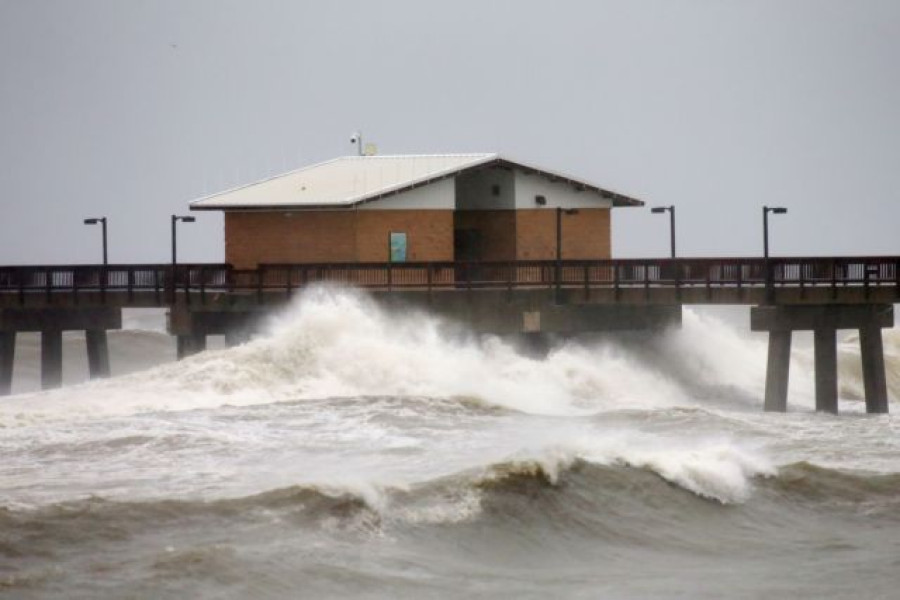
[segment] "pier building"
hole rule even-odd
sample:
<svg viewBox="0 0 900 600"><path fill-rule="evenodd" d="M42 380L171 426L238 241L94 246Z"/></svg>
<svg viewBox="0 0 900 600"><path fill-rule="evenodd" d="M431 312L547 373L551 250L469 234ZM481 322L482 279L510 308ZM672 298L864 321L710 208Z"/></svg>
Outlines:
<svg viewBox="0 0 900 600"><path fill-rule="evenodd" d="M419 262L553 260L559 251L567 259L611 259L611 207L643 205L641 201L561 173L510 160L495 154L444 154L440 155L345 156L191 202L191 210L223 210L225 217L225 261L239 269L252 269L261 264Z"/></svg>

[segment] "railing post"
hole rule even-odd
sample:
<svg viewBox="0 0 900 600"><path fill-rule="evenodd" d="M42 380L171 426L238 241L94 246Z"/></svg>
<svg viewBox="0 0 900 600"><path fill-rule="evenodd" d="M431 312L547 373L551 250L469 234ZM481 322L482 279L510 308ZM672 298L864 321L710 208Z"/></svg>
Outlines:
<svg viewBox="0 0 900 600"><path fill-rule="evenodd" d="M168 297L168 301L170 305L174 306L176 301L176 266L172 264L169 270L171 275L165 283L166 293Z"/></svg>
<svg viewBox="0 0 900 600"><path fill-rule="evenodd" d="M831 296L834 301L837 297L837 261L833 259L831 261Z"/></svg>
<svg viewBox="0 0 900 600"><path fill-rule="evenodd" d="M206 305L205 282L205 267L201 266L199 267L200 287L200 291L201 305Z"/></svg>
<svg viewBox="0 0 900 600"><path fill-rule="evenodd" d="M134 273L134 267L127 267L127 289L128 301L131 302L133 301Z"/></svg>
<svg viewBox="0 0 900 600"><path fill-rule="evenodd" d="M101 303L104 304L106 303L107 272L107 266L103 265L101 268L100 293L101 299Z"/></svg>
<svg viewBox="0 0 900 600"><path fill-rule="evenodd" d="M618 262L614 262L613 266L614 299L618 301L620 297L620 276L619 269L620 271L620 266Z"/></svg>
<svg viewBox="0 0 900 600"><path fill-rule="evenodd" d="M589 263L585 262L583 266L583 276L584 298L587 302L590 298L589 273Z"/></svg>
<svg viewBox="0 0 900 600"><path fill-rule="evenodd" d="M21 270L17 270L18 280L19 286L18 290L19 298L19 304L24 307L25 301L24 274Z"/></svg>
<svg viewBox="0 0 900 600"><path fill-rule="evenodd" d="M256 273L256 285L257 303L262 305L263 289L263 280L264 266L258 263Z"/></svg>
<svg viewBox="0 0 900 600"><path fill-rule="evenodd" d="M895 295L900 299L900 260L895 261L894 267L895 285Z"/></svg>
<svg viewBox="0 0 900 600"><path fill-rule="evenodd" d="M51 291L52 279L51 270L48 268L44 269L45 277L45 294L47 303L49 304L51 299Z"/></svg>
<svg viewBox="0 0 900 600"><path fill-rule="evenodd" d="M433 271L433 263L429 262L426 268L426 278L427 290L429 305L432 300Z"/></svg>
<svg viewBox="0 0 900 600"><path fill-rule="evenodd" d="M190 277L191 271L189 266L185 265L183 266L184 276L183 280L184 282L183 288L185 299L185 304L190 306L190 289L189 291L190 283Z"/></svg>
<svg viewBox="0 0 900 600"><path fill-rule="evenodd" d="M681 281L682 277L681 274L682 264L680 259L673 259L674 282L676 294L676 301L681 301Z"/></svg>
<svg viewBox="0 0 900 600"><path fill-rule="evenodd" d="M863 262L863 267L864 294L865 299L869 299L869 266L867 262Z"/></svg>
<svg viewBox="0 0 900 600"><path fill-rule="evenodd" d="M705 282L707 297L708 300L712 298L711 287L711 272L713 267L712 263L707 261L705 272Z"/></svg>
<svg viewBox="0 0 900 600"><path fill-rule="evenodd" d="M805 298L805 280L804 267L806 263L802 261L798 261L798 265L799 273L798 273L800 293L800 298L803 299Z"/></svg>
<svg viewBox="0 0 900 600"><path fill-rule="evenodd" d="M649 302L649 297L650 291L649 293L650 284L649 263L645 261L644 266L644 276L645 298L645 302Z"/></svg>
<svg viewBox="0 0 900 600"><path fill-rule="evenodd" d="M555 282L555 304L561 304L561 260L558 252L555 262L554 276ZM559 216L556 217L559 219Z"/></svg>

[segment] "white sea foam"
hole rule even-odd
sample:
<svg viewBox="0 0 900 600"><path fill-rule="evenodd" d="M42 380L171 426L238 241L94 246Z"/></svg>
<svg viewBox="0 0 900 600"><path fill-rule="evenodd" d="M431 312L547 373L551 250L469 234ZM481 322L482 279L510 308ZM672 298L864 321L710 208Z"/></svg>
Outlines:
<svg viewBox="0 0 900 600"><path fill-rule="evenodd" d="M266 335L239 347L209 352L135 374L51 392L10 397L0 404L0 424L8 426L42 420L89 418L153 411L186 410L271 403L286 400L357 396L412 396L424 398L472 398L491 405L533 414L578 415L620 409L646 409L699 405L691 386L726 386L754 399L762 397L766 351L764 339L748 337L714 318L685 310L683 328L666 334L651 357L642 356L640 349L622 348L613 343L584 344L576 342L563 345L542 361L519 355L511 344L490 336L477 341L449 333L451 329L437 318L410 310L401 315L384 312L362 293L332 288L308 289L295 303L270 320ZM791 405L812 406L812 382L809 352L795 350L791 378ZM886 333L891 391L898 392L900 336L893 332ZM855 386L851 370L843 366L842 374L851 374L845 386Z"/></svg>
<svg viewBox="0 0 900 600"><path fill-rule="evenodd" d="M578 459L603 466L622 466L650 470L669 482L700 496L727 504L744 502L751 495L753 477L772 476L776 474L776 466L761 448L726 437L680 437L655 435L631 429L612 434L588 436L562 442L530 455L526 454L516 458L535 461L552 482L556 482L562 470L567 469Z"/></svg>
<svg viewBox="0 0 900 600"><path fill-rule="evenodd" d="M649 368L641 368L611 345L591 349L571 344L552 353L545 361L519 355L511 344L489 336L479 341L448 335L447 323L421 313L387 314L359 292L320 287L306 292L300 300L271 320L265 336L236 348L208 352L136 374L45 393L24 395L7 399L0 408L0 421L5 425L44 419L67 419L156 411L202 409L226 405L262 404L281 400L365 395L473 398L494 405L536 414L582 414L620 405L639 407L666 406L688 401L675 386Z"/></svg>

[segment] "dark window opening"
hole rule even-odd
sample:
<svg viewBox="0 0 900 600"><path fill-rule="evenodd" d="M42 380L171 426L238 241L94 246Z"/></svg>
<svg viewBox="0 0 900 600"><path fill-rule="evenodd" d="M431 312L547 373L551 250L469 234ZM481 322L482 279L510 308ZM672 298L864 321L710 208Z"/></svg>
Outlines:
<svg viewBox="0 0 900 600"><path fill-rule="evenodd" d="M535 203L540 206L542 206L546 205L546 197L542 195L536 195L535 198Z"/></svg>
<svg viewBox="0 0 900 600"><path fill-rule="evenodd" d="M499 184L493 184L492 187L492 195L495 196L500 196L500 193L501 189Z"/></svg>
<svg viewBox="0 0 900 600"><path fill-rule="evenodd" d="M480 261L482 243L480 231L473 229L458 229L454 231L454 257L456 261Z"/></svg>

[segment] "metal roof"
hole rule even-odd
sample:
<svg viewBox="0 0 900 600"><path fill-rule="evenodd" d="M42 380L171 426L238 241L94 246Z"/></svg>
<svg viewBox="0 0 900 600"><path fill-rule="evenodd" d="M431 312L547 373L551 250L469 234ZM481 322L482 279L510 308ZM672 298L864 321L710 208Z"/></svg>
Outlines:
<svg viewBox="0 0 900 600"><path fill-rule="evenodd" d="M503 166L542 175L554 181L563 181L581 189L597 192L603 197L612 200L614 206L641 206L643 202L567 176L506 159L495 153L467 154L356 156L341 157L199 199L190 203L191 210L230 210L328 208L349 208L365 202L369 202L442 179L455 176L464 171L489 166Z"/></svg>

